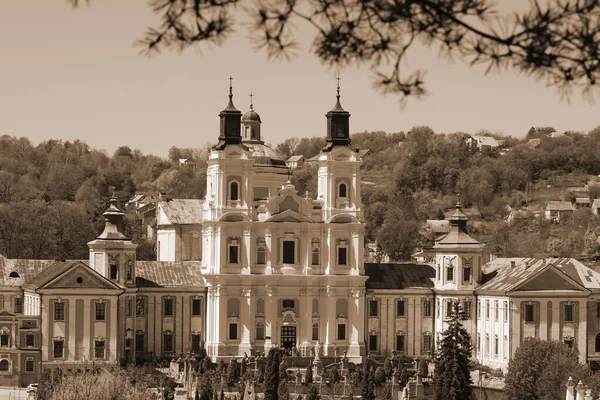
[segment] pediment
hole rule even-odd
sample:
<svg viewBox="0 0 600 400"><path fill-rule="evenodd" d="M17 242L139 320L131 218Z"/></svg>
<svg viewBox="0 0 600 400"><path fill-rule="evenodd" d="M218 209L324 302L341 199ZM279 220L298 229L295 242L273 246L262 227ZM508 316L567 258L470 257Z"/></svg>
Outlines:
<svg viewBox="0 0 600 400"><path fill-rule="evenodd" d="M11 318L15 316L16 315L7 310L3 310L1 311L0 312L0 318L3 317L11 317Z"/></svg>
<svg viewBox="0 0 600 400"><path fill-rule="evenodd" d="M557 271L555 267L552 266L545 269L516 288L512 291L549 291L547 290L558 291L562 290L571 291L586 291L587 289L576 282L563 273Z"/></svg>
<svg viewBox="0 0 600 400"><path fill-rule="evenodd" d="M121 287L105 278L87 266L80 263L67 270L45 284L39 289L72 289L76 290L87 289L107 289L116 290L121 289Z"/></svg>
<svg viewBox="0 0 600 400"><path fill-rule="evenodd" d="M273 216L266 221L270 222L315 222L308 217L301 214L295 211L289 209Z"/></svg>

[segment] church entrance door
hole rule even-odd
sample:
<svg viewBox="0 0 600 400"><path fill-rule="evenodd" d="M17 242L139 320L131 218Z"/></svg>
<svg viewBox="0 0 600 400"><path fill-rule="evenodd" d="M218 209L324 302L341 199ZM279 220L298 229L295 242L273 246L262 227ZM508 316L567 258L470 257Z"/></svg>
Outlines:
<svg viewBox="0 0 600 400"><path fill-rule="evenodd" d="M281 343L282 347L289 350L296 346L296 326L282 326L281 329Z"/></svg>

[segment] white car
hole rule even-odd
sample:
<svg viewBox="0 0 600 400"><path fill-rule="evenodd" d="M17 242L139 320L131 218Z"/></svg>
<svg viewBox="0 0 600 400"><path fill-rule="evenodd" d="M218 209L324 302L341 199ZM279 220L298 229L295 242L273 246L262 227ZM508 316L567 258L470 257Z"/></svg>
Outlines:
<svg viewBox="0 0 600 400"><path fill-rule="evenodd" d="M28 393L34 393L36 392L38 388L38 384L36 383L32 383L27 386L26 391Z"/></svg>

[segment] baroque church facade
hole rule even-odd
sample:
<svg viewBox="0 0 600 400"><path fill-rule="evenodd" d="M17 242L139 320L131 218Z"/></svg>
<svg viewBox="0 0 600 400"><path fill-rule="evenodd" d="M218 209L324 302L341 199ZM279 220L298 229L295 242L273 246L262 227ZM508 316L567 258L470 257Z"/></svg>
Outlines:
<svg viewBox="0 0 600 400"><path fill-rule="evenodd" d="M318 184L316 198L298 192L289 181L289 171L281 157L262 140L261 119L252 106L244 115L234 107L231 86L228 105L220 114L220 134L208 157L206 198L202 199L159 199L157 205L157 261L136 261L136 245L119 230L124 215L114 198L105 213L105 230L89 244L89 260L11 260L0 256L0 386L18 386L36 382L44 368L80 369L91 363L133 362L155 356L174 357L198 350L203 342L212 360L264 353L274 346L292 349L301 355L346 356L353 363L361 363L366 355L432 357L453 303L459 301L464 312L463 323L473 338L473 357L484 365L505 370L514 352L527 337L560 340L577 349L583 362L600 362L600 275L575 259L504 258L486 262L483 258L484 245L468 234L466 218L459 203L449 221L450 231L436 240L432 264L388 264L364 262L364 221L361 197L361 157L350 141L348 112L341 107L339 90L334 108L327 113L327 143L318 156Z"/></svg>

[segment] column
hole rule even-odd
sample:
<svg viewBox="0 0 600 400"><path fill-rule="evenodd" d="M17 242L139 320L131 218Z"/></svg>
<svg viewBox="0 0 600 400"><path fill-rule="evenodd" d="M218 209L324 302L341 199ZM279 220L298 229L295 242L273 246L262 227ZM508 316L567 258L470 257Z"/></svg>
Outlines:
<svg viewBox="0 0 600 400"><path fill-rule="evenodd" d="M358 180L359 182L357 171L357 165L353 165L352 168L351 183L351 187L348 194L349 194L349 198L350 202L349 206L353 208L358 209L359 203L358 205L357 199L360 195L360 192L358 190Z"/></svg>
<svg viewBox="0 0 600 400"><path fill-rule="evenodd" d="M350 274L353 275L360 275L360 266L361 262L360 253L361 246L360 241L360 237L357 231L353 230L351 233L351 243L350 250L351 254L350 261L350 269L351 267Z"/></svg>
<svg viewBox="0 0 600 400"><path fill-rule="evenodd" d="M309 235L307 223L303 223L301 230L301 242L299 248L300 253L299 257L301 265L301 270L303 275L307 275L309 273L311 265L311 261L310 257L311 251L311 239Z"/></svg>
<svg viewBox="0 0 600 400"><path fill-rule="evenodd" d="M216 355L222 356L227 354L226 342L228 333L227 320L227 316L228 296L226 288L218 285L217 289L218 289L217 295L219 296L219 299L217 311L219 318L217 325L217 340L218 342Z"/></svg>
<svg viewBox="0 0 600 400"><path fill-rule="evenodd" d="M334 267L336 258L335 257L335 240L333 236L333 232L331 228L327 228L327 254L328 254L326 267L325 271L325 275L335 275Z"/></svg>
<svg viewBox="0 0 600 400"><path fill-rule="evenodd" d="M273 272L272 263L273 257L274 251L273 253L272 238L272 234L270 229L267 229L265 233L265 237L266 251L267 249L266 256L266 265L265 274L272 274Z"/></svg>
<svg viewBox="0 0 600 400"><path fill-rule="evenodd" d="M212 254L214 254L213 259L213 263L210 267L210 270L214 273L221 273L221 266L222 252L227 249L223 250L221 244L221 227L216 227L216 235L213 236L212 250Z"/></svg>
<svg viewBox="0 0 600 400"><path fill-rule="evenodd" d="M300 299L300 308L299 312L300 318L300 334L298 339L299 343L299 348L302 356L309 356L311 347L310 341L312 330L312 295L311 291L305 287L299 289Z"/></svg>
<svg viewBox="0 0 600 400"><path fill-rule="evenodd" d="M335 339L336 299L335 294L335 290L328 285L327 288L323 289L324 310L325 317L321 320L325 322L325 342L323 348L323 354L326 356L332 356L335 345L334 343Z"/></svg>
<svg viewBox="0 0 600 400"><path fill-rule="evenodd" d="M251 288L243 288L241 292L242 296L241 301L240 308L241 340L238 355L242 356L245 353L250 355L251 343L251 336L254 325L254 316L252 313L252 305L254 298L255 291Z"/></svg>
<svg viewBox="0 0 600 400"><path fill-rule="evenodd" d="M273 344L273 339L275 332L275 326L274 326L276 319L275 310L276 296L277 290L273 288L266 288L265 291L266 298L265 299L265 331L266 331L264 348L266 353L272 348Z"/></svg>
<svg viewBox="0 0 600 400"><path fill-rule="evenodd" d="M242 255L241 253L242 259L242 269L241 274L250 274L252 264L254 259L253 259L251 251L252 246L251 245L251 230L246 225L244 228L243 246Z"/></svg>
<svg viewBox="0 0 600 400"><path fill-rule="evenodd" d="M365 323L364 312L364 289L360 288L350 289L350 298L349 305L350 311L349 323L350 333L350 344L348 353L348 357L355 360L360 359L363 353L364 355L364 327Z"/></svg>

